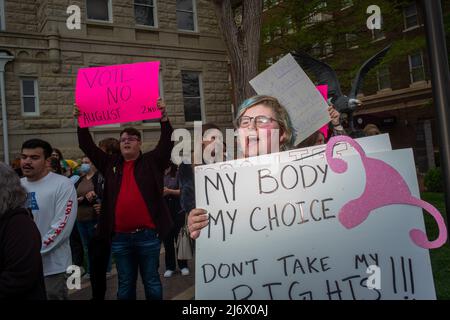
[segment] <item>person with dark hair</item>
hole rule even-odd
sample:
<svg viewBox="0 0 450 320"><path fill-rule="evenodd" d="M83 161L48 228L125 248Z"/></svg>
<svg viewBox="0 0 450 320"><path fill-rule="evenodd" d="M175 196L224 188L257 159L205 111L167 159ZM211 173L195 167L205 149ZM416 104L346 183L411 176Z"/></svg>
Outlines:
<svg viewBox="0 0 450 320"><path fill-rule="evenodd" d="M50 161L50 165L52 172L62 175L63 173L63 172L60 161L57 159L53 157L51 157Z"/></svg>
<svg viewBox="0 0 450 320"><path fill-rule="evenodd" d="M72 168L64 158L62 153L59 149L55 148L54 147L51 156L59 161L62 173L61 174L66 176L69 177L72 175Z"/></svg>
<svg viewBox="0 0 450 320"><path fill-rule="evenodd" d="M27 207L31 209L42 240L41 252L45 279L45 285L47 289L47 299L56 300L68 299L68 290L66 284L66 270L72 263L71 251L69 240L71 232L75 222L77 209L77 201L75 189L72 182L68 178L50 171L50 160L53 149L48 142L38 139L32 139L23 143L21 154L21 167L25 177L20 180L27 193Z"/></svg>
<svg viewBox="0 0 450 320"><path fill-rule="evenodd" d="M80 167L80 172L81 176L75 185L77 193L78 207L76 226L79 232L82 244L82 246L88 257L87 264L87 271L86 276L90 277L91 271L92 260L92 255L89 249L89 244L92 240L97 222L97 214L94 208L94 204L101 199L102 193L102 185L99 181L99 173L88 157L84 156L82 159L82 163Z"/></svg>
<svg viewBox="0 0 450 320"><path fill-rule="evenodd" d="M25 300L45 300L46 296L41 255L40 256L41 244L41 237L29 211L23 208L26 200L26 193L20 183L20 179L14 171L5 164L0 162L0 300L6 299Z"/></svg>
<svg viewBox="0 0 450 320"><path fill-rule="evenodd" d="M158 269L161 243L159 239L164 239L172 229L173 223L166 204L163 198L163 176L169 162L173 145L171 138L173 130L165 111L165 103L159 99L157 106L161 111L161 136L156 148L150 152L142 153L141 149L142 141L140 132L133 128L125 128L120 134L120 154L109 155L96 146L87 128L78 128L78 138L80 147L104 177L104 194L95 236L95 242L101 247L99 243L103 243L103 250L97 249L99 268L96 272L105 274L111 246L115 259L118 272L119 284L117 298L121 300L128 299L132 300L136 299L136 284L138 268L140 271L147 299L162 299L162 287ZM93 299L104 299L104 288L98 288ZM80 111L76 105L73 110L75 119L80 115Z"/></svg>
<svg viewBox="0 0 450 320"><path fill-rule="evenodd" d="M112 154L116 154L120 153L120 144L118 140L114 138L110 137L102 140L99 143L99 148L106 153L111 155Z"/></svg>
<svg viewBox="0 0 450 320"><path fill-rule="evenodd" d="M176 262L178 266L182 275L186 276L190 274L187 264L187 260L178 260L175 248L175 242L179 232L185 221L185 215L181 213L180 196L180 191L177 166L172 161L167 169L166 168L164 179L164 198L167 204L173 220L174 221L174 225L168 237L163 240L165 251L165 264L166 270L164 274L165 278L171 277L174 273L176 269Z"/></svg>
<svg viewBox="0 0 450 320"><path fill-rule="evenodd" d="M12 161L11 166L12 168L16 173L19 177L20 178L24 177L23 176L22 169L21 171L20 164L20 156L16 156L16 158Z"/></svg>

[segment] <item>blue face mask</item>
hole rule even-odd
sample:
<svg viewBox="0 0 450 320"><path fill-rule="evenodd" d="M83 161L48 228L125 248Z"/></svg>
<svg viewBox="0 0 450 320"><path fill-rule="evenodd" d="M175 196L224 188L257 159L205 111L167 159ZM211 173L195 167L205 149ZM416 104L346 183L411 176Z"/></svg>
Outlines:
<svg viewBox="0 0 450 320"><path fill-rule="evenodd" d="M86 174L90 171L91 167L90 164L82 163L84 164L81 164L79 171L80 169L80 173L85 174Z"/></svg>

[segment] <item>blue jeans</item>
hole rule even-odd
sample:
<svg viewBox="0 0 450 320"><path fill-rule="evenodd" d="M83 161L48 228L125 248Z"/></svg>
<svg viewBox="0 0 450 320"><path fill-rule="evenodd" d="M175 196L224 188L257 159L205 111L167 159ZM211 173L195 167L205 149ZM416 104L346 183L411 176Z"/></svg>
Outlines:
<svg viewBox="0 0 450 320"><path fill-rule="evenodd" d="M118 300L136 300L136 291L137 273L139 268L144 287L147 300L162 300L162 286L158 270L160 251L160 241L157 236L155 231L150 229L145 229L135 233L116 233L112 242L112 252L115 257L118 274L119 286L117 296Z"/></svg>

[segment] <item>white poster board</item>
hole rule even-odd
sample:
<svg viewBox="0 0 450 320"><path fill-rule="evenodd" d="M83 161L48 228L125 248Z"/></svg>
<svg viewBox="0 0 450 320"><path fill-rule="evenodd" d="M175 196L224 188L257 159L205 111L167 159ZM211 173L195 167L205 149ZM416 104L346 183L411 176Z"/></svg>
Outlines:
<svg viewBox="0 0 450 320"><path fill-rule="evenodd" d="M409 237L409 231L415 228L425 230L421 208L404 205L391 205L373 211L364 223L352 229L346 229L337 219L338 210L347 202L360 196L365 186L365 174L360 157L354 154L343 157L348 163L348 170L341 174L334 173L322 159L299 162L281 163L279 170L273 174L269 173L270 165L264 165L217 170L197 170L195 178L197 207L206 209L210 215L210 224L202 232L196 243L196 299L331 299L336 300L359 299L436 299L428 250L416 246ZM419 197L419 193L412 149L366 154L373 158L383 160L397 170L406 182L413 196ZM367 289L368 267L374 265L379 267L375 281L375 289Z"/></svg>
<svg viewBox="0 0 450 320"><path fill-rule="evenodd" d="M258 94L276 97L286 109L290 117L294 129L296 133L295 145L301 142L330 121L327 103L303 70L294 59L291 54L288 54L250 81L251 85Z"/></svg>

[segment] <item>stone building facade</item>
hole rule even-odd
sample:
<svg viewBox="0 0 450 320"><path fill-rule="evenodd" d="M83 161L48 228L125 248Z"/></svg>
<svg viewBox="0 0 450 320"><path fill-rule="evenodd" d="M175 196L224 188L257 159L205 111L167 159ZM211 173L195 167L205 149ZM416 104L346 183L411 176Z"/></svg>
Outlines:
<svg viewBox="0 0 450 320"><path fill-rule="evenodd" d="M160 94L166 101L169 115L175 128L192 128L194 120L217 123L221 127L230 127L232 119L228 60L217 22L213 6L208 0L54 0L0 0L0 72L3 63L4 71L0 74L4 79L4 99L0 99L0 103L6 112L6 118L2 117L2 125L7 122L7 138L9 145L9 156L11 160L17 155L23 142L29 138L38 137L48 140L52 145L61 149L66 158L78 158L82 154L78 148L75 124L71 114L74 101L77 70L81 68L148 61L160 61ZM150 122L132 122L143 134L144 150L153 147L159 136L159 124ZM126 124L92 128L91 131L96 141L106 137L116 137ZM81 28L70 30L67 24L68 17L76 17L76 9L80 7ZM4 158L4 142L0 149L0 158ZM4 127L0 140L4 141Z"/></svg>

